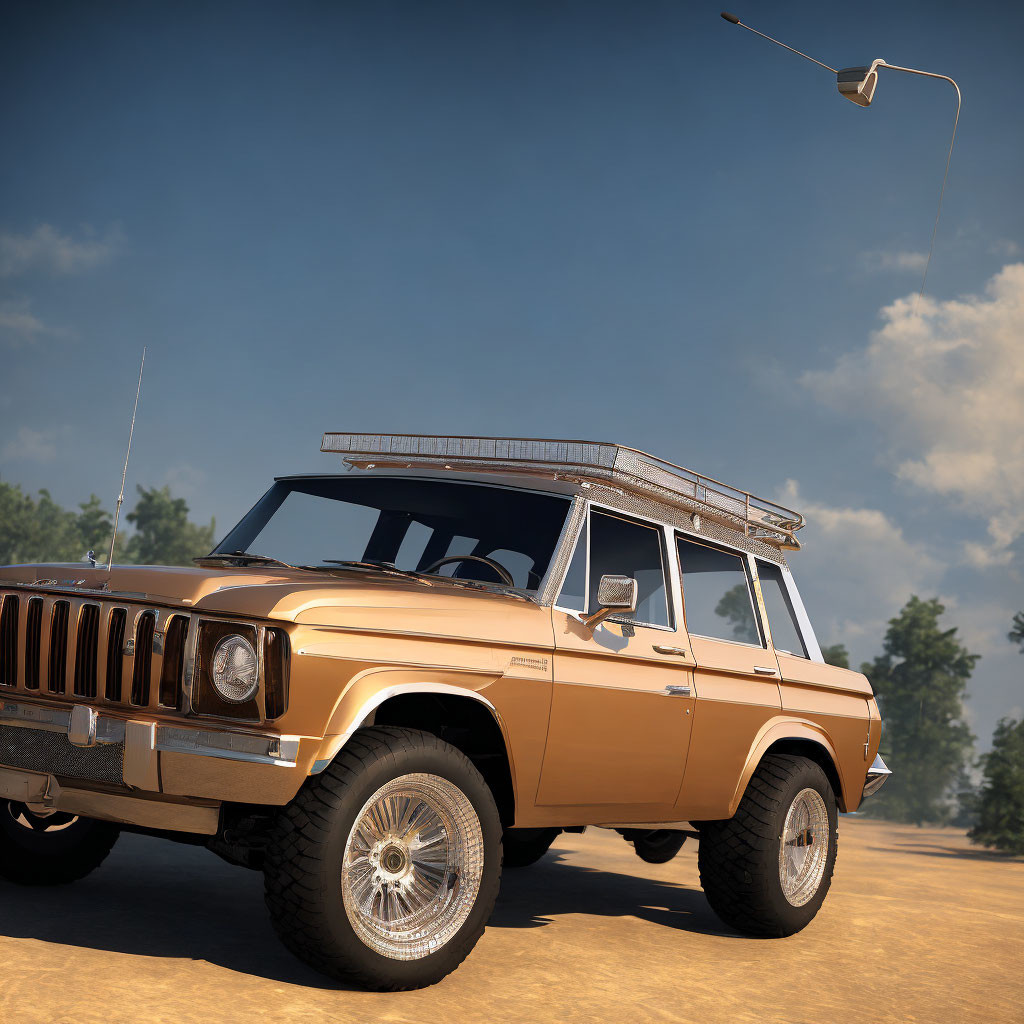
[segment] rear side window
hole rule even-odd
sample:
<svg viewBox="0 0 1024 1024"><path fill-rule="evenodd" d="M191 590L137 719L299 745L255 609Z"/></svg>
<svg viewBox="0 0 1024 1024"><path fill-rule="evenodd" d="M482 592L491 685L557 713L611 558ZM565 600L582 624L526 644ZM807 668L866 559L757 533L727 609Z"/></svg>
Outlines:
<svg viewBox="0 0 1024 1024"><path fill-rule="evenodd" d="M678 538L678 545L686 623L690 634L761 646L761 641L744 558L734 553Z"/></svg>
<svg viewBox="0 0 1024 1024"><path fill-rule="evenodd" d="M774 647L778 651L804 658L808 657L782 575L780 566L757 560L758 576Z"/></svg>

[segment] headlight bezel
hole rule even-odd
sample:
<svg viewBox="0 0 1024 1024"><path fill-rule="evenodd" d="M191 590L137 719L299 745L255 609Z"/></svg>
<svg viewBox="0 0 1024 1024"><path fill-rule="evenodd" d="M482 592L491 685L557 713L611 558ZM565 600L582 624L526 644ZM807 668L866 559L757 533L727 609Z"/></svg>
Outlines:
<svg viewBox="0 0 1024 1024"><path fill-rule="evenodd" d="M276 720L285 714L288 709L291 650L289 632L279 624L261 624L232 619L201 616L199 620L195 644L190 699L187 703L190 714L210 718L224 719L255 724ZM257 683L253 693L241 702L233 702L222 694L213 681L213 655L219 644L232 635L240 636L257 655Z"/></svg>
<svg viewBox="0 0 1024 1024"><path fill-rule="evenodd" d="M213 648L210 660L210 680L221 699L232 704L244 704L256 697L260 686L260 659L254 644L238 632L225 635L218 639ZM245 657L252 662L245 670L246 681L238 696L228 691L232 681L230 677L225 681L224 676L232 671L225 672L218 664L223 650L229 645L244 652Z"/></svg>

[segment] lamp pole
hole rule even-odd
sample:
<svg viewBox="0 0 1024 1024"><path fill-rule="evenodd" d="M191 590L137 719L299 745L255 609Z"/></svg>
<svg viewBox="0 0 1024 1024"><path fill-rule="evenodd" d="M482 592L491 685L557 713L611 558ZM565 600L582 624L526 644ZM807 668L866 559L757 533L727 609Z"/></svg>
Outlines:
<svg viewBox="0 0 1024 1024"><path fill-rule="evenodd" d="M871 104L877 83L877 69L882 68L950 82L956 92L957 104L953 126L929 249L920 290L916 298L913 312L915 316L924 293L938 227L945 188L955 140L962 100L960 88L954 80L948 76L902 66L890 64L882 59L877 59L867 66L837 70L798 50L745 24L734 14L722 12L721 17L728 22L743 28L835 74L839 93L859 106L867 107Z"/></svg>

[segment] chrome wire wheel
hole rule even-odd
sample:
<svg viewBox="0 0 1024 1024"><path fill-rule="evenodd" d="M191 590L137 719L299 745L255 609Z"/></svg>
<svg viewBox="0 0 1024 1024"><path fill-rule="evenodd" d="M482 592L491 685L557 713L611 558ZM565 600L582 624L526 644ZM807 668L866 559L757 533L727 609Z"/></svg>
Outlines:
<svg viewBox="0 0 1024 1024"><path fill-rule="evenodd" d="M79 820L77 816L50 809L32 811L25 804L11 800L7 805L7 810L11 818L20 826L34 832L47 833L62 831L72 825Z"/></svg>
<svg viewBox="0 0 1024 1024"><path fill-rule="evenodd" d="M347 918L362 942L377 953L395 960L419 960L445 945L465 923L477 901L484 869L484 843L480 821L470 800L456 785L437 775L417 773L400 776L383 785L367 800L357 815L344 850L341 881L342 896Z"/></svg>
<svg viewBox="0 0 1024 1024"><path fill-rule="evenodd" d="M783 895L792 906L801 907L813 898L822 882L829 856L829 817L825 802L820 793L813 788L805 788L797 794L788 810L780 839L779 856L779 875Z"/></svg>

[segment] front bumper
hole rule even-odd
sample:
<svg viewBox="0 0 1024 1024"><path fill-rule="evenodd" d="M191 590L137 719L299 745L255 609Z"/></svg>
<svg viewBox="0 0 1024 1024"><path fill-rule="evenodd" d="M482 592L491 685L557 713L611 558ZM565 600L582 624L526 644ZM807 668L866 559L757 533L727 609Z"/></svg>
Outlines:
<svg viewBox="0 0 1024 1024"><path fill-rule="evenodd" d="M891 775L893 773L887 767L880 755L876 756L867 774L862 794L862 799L867 798L877 792Z"/></svg>
<svg viewBox="0 0 1024 1024"><path fill-rule="evenodd" d="M297 793L320 744L316 738L195 727L188 721L169 722L104 715L85 705L62 708L0 698L0 797L90 816L154 827L207 832L211 807L215 819L222 801L284 805ZM200 815L153 813L161 803L166 813L170 802L181 808L206 808ZM144 812L143 820L127 815Z"/></svg>

